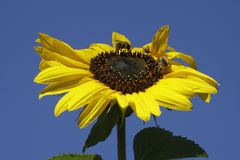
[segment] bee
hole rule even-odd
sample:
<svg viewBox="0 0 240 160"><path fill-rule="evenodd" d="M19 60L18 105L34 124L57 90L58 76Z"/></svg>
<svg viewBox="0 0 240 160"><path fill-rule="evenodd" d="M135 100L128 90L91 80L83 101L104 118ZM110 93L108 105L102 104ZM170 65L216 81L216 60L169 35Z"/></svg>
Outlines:
<svg viewBox="0 0 240 160"><path fill-rule="evenodd" d="M159 65L162 70L166 69L169 65L169 61L168 61L167 57L161 57L157 59L157 61Z"/></svg>
<svg viewBox="0 0 240 160"><path fill-rule="evenodd" d="M116 44L116 50L119 51L119 50L126 49L128 51L132 50L131 49L131 45L129 43L121 41L118 41Z"/></svg>
<svg viewBox="0 0 240 160"><path fill-rule="evenodd" d="M150 46L145 46L147 47L143 48L144 52L149 54L150 52Z"/></svg>

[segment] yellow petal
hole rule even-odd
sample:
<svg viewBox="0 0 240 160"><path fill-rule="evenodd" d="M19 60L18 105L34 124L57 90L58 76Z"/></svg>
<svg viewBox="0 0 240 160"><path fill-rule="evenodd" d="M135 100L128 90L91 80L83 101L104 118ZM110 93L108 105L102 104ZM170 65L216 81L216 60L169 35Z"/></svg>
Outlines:
<svg viewBox="0 0 240 160"><path fill-rule="evenodd" d="M111 46L107 44L99 43L93 43L95 44L91 44L89 48L95 50L96 50L96 51L98 54L104 52L109 52L115 49Z"/></svg>
<svg viewBox="0 0 240 160"><path fill-rule="evenodd" d="M125 95L121 95L118 93L116 93L116 98L119 105L121 109L126 110L127 106L128 108L129 103Z"/></svg>
<svg viewBox="0 0 240 160"><path fill-rule="evenodd" d="M201 99L207 103L210 103L211 98L211 94L216 94L218 90L215 86L211 86L215 88L210 91L212 92L202 92L198 93L198 95ZM192 77L187 77L195 81L199 81L207 85L209 85L208 82L205 81L197 77L196 77L190 76Z"/></svg>
<svg viewBox="0 0 240 160"><path fill-rule="evenodd" d="M142 52L140 53L144 52L143 48L132 48L132 50L130 51L135 52Z"/></svg>
<svg viewBox="0 0 240 160"><path fill-rule="evenodd" d="M161 112L160 113L160 108L158 104L154 98L153 98L149 95L145 93L141 92L139 92L139 95L141 99L145 106L146 107L147 107L152 114L156 116L160 116Z"/></svg>
<svg viewBox="0 0 240 160"><path fill-rule="evenodd" d="M63 96L57 104L55 108L55 115L58 116L63 112L66 110L71 111L76 110L82 107L87 104L99 94L100 91L105 89L105 87L100 83L95 80L85 79L84 80L83 82L81 81L82 84L75 88L70 91L70 92Z"/></svg>
<svg viewBox="0 0 240 160"><path fill-rule="evenodd" d="M78 124L80 128L84 128L85 127L91 123L93 121L104 111L108 104L109 104L110 100L109 100L104 97L98 97L96 98L86 106L80 115L79 119L78 120Z"/></svg>
<svg viewBox="0 0 240 160"><path fill-rule="evenodd" d="M145 51L147 53L151 53L151 47L152 43L149 43L142 46L143 51ZM168 45L167 50L168 50L172 52L176 52L176 51L173 47L169 46ZM165 54L164 52L163 54Z"/></svg>
<svg viewBox="0 0 240 160"><path fill-rule="evenodd" d="M171 70L174 71L168 74L164 75L164 78L170 78L174 77L175 78L179 77L194 76L199 78L202 79L207 82L213 86L215 86L215 88L218 84L219 86L218 82L209 76L198 71L194 69L187 67L183 66L171 65Z"/></svg>
<svg viewBox="0 0 240 160"><path fill-rule="evenodd" d="M43 33L39 33L39 35L40 41L43 46L44 47L49 50L53 52L57 53L70 58L73 59L89 64L89 61L86 60L85 57L82 57L75 53L72 47L70 46L66 43L56 39L48 35Z"/></svg>
<svg viewBox="0 0 240 160"><path fill-rule="evenodd" d="M205 82L205 83L199 79L198 80L196 79L192 80L194 79L180 78L168 78L170 79L165 79L165 81L166 81L170 84L175 84L177 86L183 86L188 88L192 90L193 92L198 93L210 93L214 94L217 93L217 89L214 87ZM159 87L161 86L160 84ZM175 89L174 91L176 91ZM179 93L181 93L180 91Z"/></svg>
<svg viewBox="0 0 240 160"><path fill-rule="evenodd" d="M74 50L79 56L83 57L86 62L88 62L89 65L90 63L91 59L95 57L96 55L97 57L98 52L95 51L97 50L93 50L88 48L86 49Z"/></svg>
<svg viewBox="0 0 240 160"><path fill-rule="evenodd" d="M113 32L112 35L112 44L114 48L116 48L116 44L120 42L123 42L129 44L131 46L130 40L125 36L122 34L115 32Z"/></svg>
<svg viewBox="0 0 240 160"><path fill-rule="evenodd" d="M148 43L144 45L141 47L144 48L150 47L151 49L151 44L153 43Z"/></svg>
<svg viewBox="0 0 240 160"><path fill-rule="evenodd" d="M73 80L69 81L62 81L49 84L48 86L43 89L39 95L39 99L40 99L45 96L49 95L53 95L60 94L70 91L73 88L79 85L79 83L78 85L79 80Z"/></svg>
<svg viewBox="0 0 240 160"><path fill-rule="evenodd" d="M64 66L60 63L56 61L44 61L48 66L53 67L67 67L65 66Z"/></svg>
<svg viewBox="0 0 240 160"><path fill-rule="evenodd" d="M134 93L132 94L127 94L126 97L128 99L129 103L130 106L137 116L138 117L142 120L145 121L149 121L150 119L151 114L149 110L138 94Z"/></svg>
<svg viewBox="0 0 240 160"><path fill-rule="evenodd" d="M189 55L178 52L168 52L166 53L168 57L168 59L172 60L170 59L178 58L183 60L191 67L195 69L196 69L196 63L193 57L189 56Z"/></svg>
<svg viewBox="0 0 240 160"><path fill-rule="evenodd" d="M87 104L98 95L100 95L100 92L105 89L107 88L103 86L103 85L95 80L90 80L86 81L85 79L85 82L81 84L81 85L75 88L65 95L58 103L55 108L55 115L57 116L59 115L66 110L71 111L77 110Z"/></svg>
<svg viewBox="0 0 240 160"><path fill-rule="evenodd" d="M188 87L185 85L180 82L182 81L175 80L175 81L170 78L166 79L162 79L155 85L158 85L158 87L165 88L167 90L178 93L179 94L186 96L187 98L191 98L194 97L195 93L192 89L193 88Z"/></svg>
<svg viewBox="0 0 240 160"><path fill-rule="evenodd" d="M203 88L205 89L202 89L202 92L200 90L199 93L205 93L215 94L219 91L218 90L217 86L213 85L207 81L205 81L205 80L198 77L192 76L187 76L187 79L192 80L195 85L198 85L202 87Z"/></svg>
<svg viewBox="0 0 240 160"><path fill-rule="evenodd" d="M169 46L168 45L167 50L168 50L172 52L175 52L176 51L173 47Z"/></svg>
<svg viewBox="0 0 240 160"><path fill-rule="evenodd" d="M96 95L100 95L104 97L104 96L105 95L101 94L101 90L102 91L106 89L108 89L107 88L97 81L94 80L83 84L79 87L78 86L78 90L76 94L76 97L70 100L68 100L68 111L73 111L79 109L79 107L86 105L92 99L96 97Z"/></svg>
<svg viewBox="0 0 240 160"><path fill-rule="evenodd" d="M168 41L169 31L169 27L170 26L166 25L162 27L155 33L155 34L152 40L151 50L151 54L156 57L158 57L162 56L162 55L167 48L168 46Z"/></svg>
<svg viewBox="0 0 240 160"><path fill-rule="evenodd" d="M35 41L35 42L40 43L41 43L40 38L37 38Z"/></svg>
<svg viewBox="0 0 240 160"><path fill-rule="evenodd" d="M110 46L106 44L100 43L93 43L95 44L91 44L89 48L85 49L77 50L75 50L76 53L81 56L85 56L85 58L88 59L86 60L90 62L92 58L96 57L98 54L106 52L111 52L109 51L114 50L113 47Z"/></svg>
<svg viewBox="0 0 240 160"><path fill-rule="evenodd" d="M41 60L40 65L39 63L39 68L41 71L50 67L44 60Z"/></svg>
<svg viewBox="0 0 240 160"><path fill-rule="evenodd" d="M75 80L80 79L86 77L92 76L92 75L89 71L81 69L75 69L62 66L55 66L46 69L42 71L35 77L34 82L42 84L46 84L54 82L62 81L67 80Z"/></svg>
<svg viewBox="0 0 240 160"><path fill-rule="evenodd" d="M155 85L150 88L146 90L146 93L154 97L158 102L161 105L168 108L178 110L182 110L187 111L192 109L192 104L187 97L184 96L180 94L166 90L168 89L161 87L157 86L159 85Z"/></svg>
<svg viewBox="0 0 240 160"><path fill-rule="evenodd" d="M43 60L48 61L56 61L66 66L74 68L78 68L89 69L89 65L73 59L67 57L48 50L47 49L40 46L36 46L35 49L41 57Z"/></svg>

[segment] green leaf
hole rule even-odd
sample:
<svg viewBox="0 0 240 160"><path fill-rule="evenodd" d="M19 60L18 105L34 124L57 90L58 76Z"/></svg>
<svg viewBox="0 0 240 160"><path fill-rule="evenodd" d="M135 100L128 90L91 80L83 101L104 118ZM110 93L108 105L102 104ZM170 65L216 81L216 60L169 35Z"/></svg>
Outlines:
<svg viewBox="0 0 240 160"><path fill-rule="evenodd" d="M169 131L156 127L151 127L153 128L148 128L144 129L138 133L137 134L134 138L134 150L135 160L158 160L175 159L182 158L197 157L201 157L208 158L207 154L199 145L195 144L192 140L187 140L189 139L179 136L175 136Z"/></svg>
<svg viewBox="0 0 240 160"><path fill-rule="evenodd" d="M101 156L93 154L62 154L64 155L59 155L51 158L48 160L102 160Z"/></svg>
<svg viewBox="0 0 240 160"><path fill-rule="evenodd" d="M109 112L108 113L106 109L99 117L97 121L92 128L85 143L83 149L83 153L88 148L95 145L101 141L103 141L110 135L113 128L115 126L119 119L122 115L120 109L117 105L117 104L113 106Z"/></svg>

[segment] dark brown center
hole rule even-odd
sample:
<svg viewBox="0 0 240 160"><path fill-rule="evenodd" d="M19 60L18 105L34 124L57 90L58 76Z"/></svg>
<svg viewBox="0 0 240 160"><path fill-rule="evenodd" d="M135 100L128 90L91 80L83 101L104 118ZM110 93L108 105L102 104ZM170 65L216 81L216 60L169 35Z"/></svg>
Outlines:
<svg viewBox="0 0 240 160"><path fill-rule="evenodd" d="M91 59L90 67L90 71L94 74L95 78L109 87L114 90L120 91L123 94L130 94L136 92L143 91L148 88L155 84L158 80L162 78L162 68L156 60L151 56L147 54L138 52L124 51L117 52L113 51L102 53L95 57Z"/></svg>

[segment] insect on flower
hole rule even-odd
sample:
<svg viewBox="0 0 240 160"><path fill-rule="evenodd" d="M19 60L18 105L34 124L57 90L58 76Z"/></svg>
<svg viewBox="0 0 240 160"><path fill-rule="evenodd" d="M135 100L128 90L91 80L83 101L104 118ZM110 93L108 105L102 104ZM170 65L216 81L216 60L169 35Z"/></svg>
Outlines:
<svg viewBox="0 0 240 160"><path fill-rule="evenodd" d="M131 48L131 44L127 43L128 42L119 41L117 42L116 43L116 51L121 51L119 50L126 49L128 51L130 51L132 47Z"/></svg>
<svg viewBox="0 0 240 160"><path fill-rule="evenodd" d="M158 62L161 69L163 70L167 68L167 66L168 68L170 64L167 58L168 57L162 56L164 57L160 57L157 59L157 63Z"/></svg>

